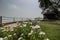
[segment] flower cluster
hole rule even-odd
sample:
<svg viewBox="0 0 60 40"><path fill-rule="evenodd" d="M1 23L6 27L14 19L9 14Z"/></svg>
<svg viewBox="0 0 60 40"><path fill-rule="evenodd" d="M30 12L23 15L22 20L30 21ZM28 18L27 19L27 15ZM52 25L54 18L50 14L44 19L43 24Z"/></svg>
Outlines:
<svg viewBox="0 0 60 40"><path fill-rule="evenodd" d="M32 22L25 22L21 23L21 25L19 25L12 30L14 31L9 31L3 30L2 32L3 27L0 31L0 33L3 33L1 34L0 35L2 38L0 38L2 40L48 40L50 39L46 38L45 34L46 36L46 33L42 31L40 26L36 24L37 25L32 25Z"/></svg>

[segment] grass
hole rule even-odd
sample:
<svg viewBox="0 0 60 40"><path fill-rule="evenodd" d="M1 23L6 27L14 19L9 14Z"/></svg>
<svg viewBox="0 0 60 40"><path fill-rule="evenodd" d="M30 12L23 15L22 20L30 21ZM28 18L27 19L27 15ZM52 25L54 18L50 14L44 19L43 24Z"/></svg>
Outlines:
<svg viewBox="0 0 60 40"><path fill-rule="evenodd" d="M60 21L51 21L53 22L49 21L51 22L47 21L40 21L40 25L43 32L44 31L45 32L47 37L51 40L60 40Z"/></svg>

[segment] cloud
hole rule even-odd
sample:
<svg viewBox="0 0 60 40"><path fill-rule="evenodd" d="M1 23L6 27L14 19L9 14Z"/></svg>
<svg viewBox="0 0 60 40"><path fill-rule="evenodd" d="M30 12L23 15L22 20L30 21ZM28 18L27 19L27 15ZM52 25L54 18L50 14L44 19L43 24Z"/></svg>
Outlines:
<svg viewBox="0 0 60 40"><path fill-rule="evenodd" d="M18 10L19 8L17 5L13 4L8 4L8 8Z"/></svg>
<svg viewBox="0 0 60 40"><path fill-rule="evenodd" d="M39 5L37 0L3 0L1 3L2 6L0 7L1 9L0 10L1 10L0 14L1 12L0 16L1 14L3 15L10 16L12 16L19 17L17 16L22 17L31 17L42 16L40 15L41 13L41 9L40 11ZM11 14L12 14L13 15L11 15Z"/></svg>

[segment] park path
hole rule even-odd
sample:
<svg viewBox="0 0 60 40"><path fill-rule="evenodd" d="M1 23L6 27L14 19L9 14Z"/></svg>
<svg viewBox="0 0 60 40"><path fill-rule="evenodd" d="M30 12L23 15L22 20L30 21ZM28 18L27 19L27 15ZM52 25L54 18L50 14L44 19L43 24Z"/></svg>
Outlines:
<svg viewBox="0 0 60 40"><path fill-rule="evenodd" d="M9 28L12 32L13 28L17 26L17 23L12 23L14 24L10 24L3 26Z"/></svg>
<svg viewBox="0 0 60 40"><path fill-rule="evenodd" d="M17 25L17 23L12 23L14 24L10 24L3 26L6 27L10 27L8 26L12 27L16 27Z"/></svg>

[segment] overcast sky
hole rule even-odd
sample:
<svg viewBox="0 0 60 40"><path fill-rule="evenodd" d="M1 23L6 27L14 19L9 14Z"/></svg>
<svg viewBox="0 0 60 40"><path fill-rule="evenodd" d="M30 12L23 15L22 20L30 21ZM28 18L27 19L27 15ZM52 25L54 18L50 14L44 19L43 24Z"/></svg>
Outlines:
<svg viewBox="0 0 60 40"><path fill-rule="evenodd" d="M38 0L0 0L0 16L4 16L13 17L22 17L29 18L42 17L41 11L42 11L39 7L39 5Z"/></svg>

